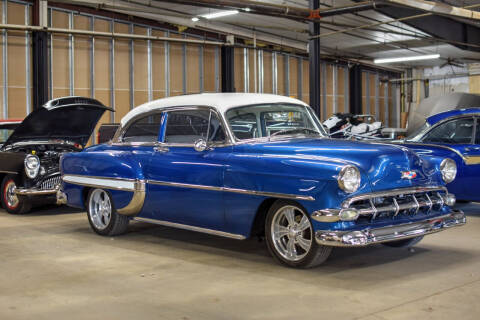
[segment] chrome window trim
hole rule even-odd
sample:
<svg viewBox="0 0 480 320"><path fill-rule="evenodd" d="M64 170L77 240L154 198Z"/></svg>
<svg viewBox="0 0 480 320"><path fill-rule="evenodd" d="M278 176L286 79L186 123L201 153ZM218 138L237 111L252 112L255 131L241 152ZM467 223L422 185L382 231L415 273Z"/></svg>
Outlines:
<svg viewBox="0 0 480 320"><path fill-rule="evenodd" d="M210 106L187 105L185 106L171 106L149 111L138 115L129 120L124 126L120 126L112 139L111 145L121 146L123 145L132 146L131 142L125 142L122 140L123 136L126 131L133 123L141 118L151 115L156 114L160 114L169 112L174 111L197 110L204 110L213 111L218 118L222 125L226 135L224 143L213 146L229 146L233 144L232 141L233 134L232 133L222 114L214 107ZM176 146L193 147L193 143L191 144L170 144L158 141L156 142L166 146ZM161 126L167 125L162 123Z"/></svg>
<svg viewBox="0 0 480 320"><path fill-rule="evenodd" d="M242 240L246 239L246 237L242 235L225 232L211 229L194 226L170 222L168 221L151 219L147 218L136 217L133 219L137 221L151 223L165 226L177 228L198 232L214 235L235 239Z"/></svg>
<svg viewBox="0 0 480 320"><path fill-rule="evenodd" d="M146 180L146 183L155 185L168 186L183 188L188 188L206 190L235 193L271 197L289 199L296 200L315 201L315 198L311 196L306 196L300 195L279 193L273 192L268 192L252 190L223 187L211 186L192 184L173 182L153 180Z"/></svg>

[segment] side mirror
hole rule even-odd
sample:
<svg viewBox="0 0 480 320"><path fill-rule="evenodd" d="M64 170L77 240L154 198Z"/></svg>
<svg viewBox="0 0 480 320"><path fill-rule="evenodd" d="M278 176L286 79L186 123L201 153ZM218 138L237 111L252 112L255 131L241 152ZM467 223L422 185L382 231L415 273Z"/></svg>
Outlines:
<svg viewBox="0 0 480 320"><path fill-rule="evenodd" d="M198 152L202 152L208 149L207 141L205 139L201 138L194 142L194 149Z"/></svg>

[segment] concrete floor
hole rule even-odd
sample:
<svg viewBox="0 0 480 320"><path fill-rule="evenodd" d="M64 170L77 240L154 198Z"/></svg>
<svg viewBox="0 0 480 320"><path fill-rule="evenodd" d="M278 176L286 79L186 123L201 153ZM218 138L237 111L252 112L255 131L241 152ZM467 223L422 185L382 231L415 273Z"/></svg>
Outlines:
<svg viewBox="0 0 480 320"><path fill-rule="evenodd" d="M132 222L129 234L115 238L99 237L91 231L85 214L65 207L37 210L27 215L13 216L0 211L0 319L177 319L181 320L210 319L369 319L480 319L480 204L459 206L469 214L466 226L426 237L412 252L405 249L392 249L380 245L356 249L336 249L325 265L312 270L294 270L277 265L269 256L264 245L254 240L240 241L220 238L192 232Z"/></svg>

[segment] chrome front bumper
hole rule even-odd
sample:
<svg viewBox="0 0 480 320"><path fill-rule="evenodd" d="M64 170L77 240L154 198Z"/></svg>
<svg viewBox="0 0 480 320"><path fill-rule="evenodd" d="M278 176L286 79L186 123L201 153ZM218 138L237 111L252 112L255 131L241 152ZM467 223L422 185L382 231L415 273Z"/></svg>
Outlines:
<svg viewBox="0 0 480 320"><path fill-rule="evenodd" d="M60 190L58 188L42 190L33 188L29 189L23 188L19 188L15 189L15 194L19 196L33 197L40 196L56 195L56 201L57 205L67 204L67 199L65 194Z"/></svg>
<svg viewBox="0 0 480 320"><path fill-rule="evenodd" d="M401 240L438 232L451 227L460 226L466 223L466 219L464 213L460 210L454 210L450 213L442 216L427 219L422 221L384 227L378 228L366 228L362 230L350 231L316 231L316 242L321 245L347 247L354 247L365 246L378 243Z"/></svg>

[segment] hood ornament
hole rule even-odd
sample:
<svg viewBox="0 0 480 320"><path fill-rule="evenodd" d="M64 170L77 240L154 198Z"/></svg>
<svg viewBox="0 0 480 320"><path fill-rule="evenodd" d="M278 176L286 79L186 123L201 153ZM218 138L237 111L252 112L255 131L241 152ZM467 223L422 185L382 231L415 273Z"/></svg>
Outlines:
<svg viewBox="0 0 480 320"><path fill-rule="evenodd" d="M406 179L410 180L415 178L417 177L417 173L414 171L402 171L401 174L402 174L401 177L402 179Z"/></svg>

